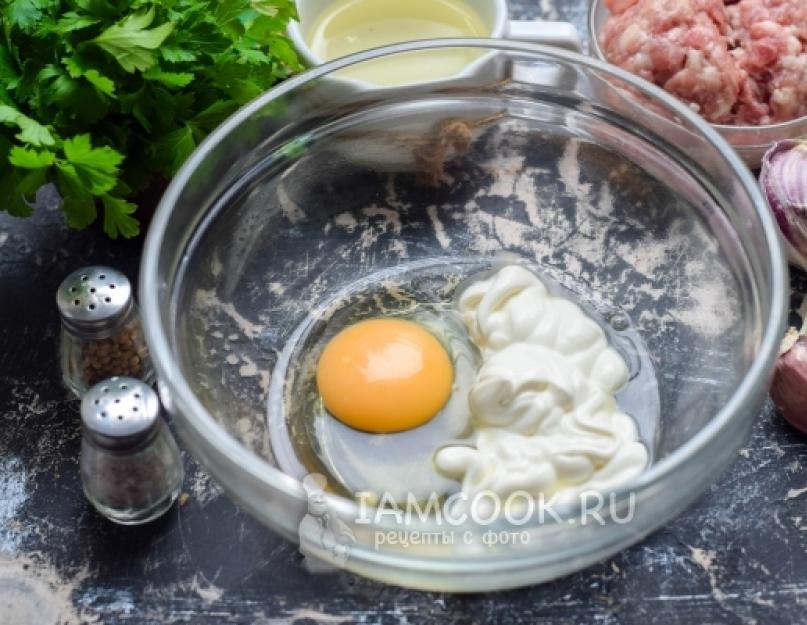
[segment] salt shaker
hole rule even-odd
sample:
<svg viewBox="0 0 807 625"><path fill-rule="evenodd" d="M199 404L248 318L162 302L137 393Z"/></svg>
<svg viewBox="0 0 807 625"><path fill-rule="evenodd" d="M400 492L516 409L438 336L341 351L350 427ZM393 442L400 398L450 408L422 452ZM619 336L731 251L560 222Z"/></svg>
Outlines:
<svg viewBox="0 0 807 625"><path fill-rule="evenodd" d="M150 384L154 381L154 372L142 332L130 282L121 272L108 267L94 266L75 271L64 279L57 292L57 302L62 322L61 339L61 366L65 383L79 398L96 382L117 375L123 375L140 379Z"/></svg>
<svg viewBox="0 0 807 625"><path fill-rule="evenodd" d="M156 393L143 381L126 377L114 377L94 385L84 396L81 405L82 429L83 434L80 459L80 467L83 490L88 500L102 515L115 522L126 525L143 524L164 514L178 497L183 479L183 472L179 449L161 415L160 403Z"/></svg>

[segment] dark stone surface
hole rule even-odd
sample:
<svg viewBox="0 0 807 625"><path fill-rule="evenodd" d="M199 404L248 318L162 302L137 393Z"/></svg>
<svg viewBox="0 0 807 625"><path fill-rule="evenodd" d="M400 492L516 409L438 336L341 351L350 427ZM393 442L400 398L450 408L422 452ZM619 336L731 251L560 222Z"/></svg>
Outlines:
<svg viewBox="0 0 807 625"><path fill-rule="evenodd" d="M807 453L807 439L786 425L769 404L759 418L752 438L728 473L681 517L613 559L551 584L503 593L463 596L422 593L382 585L344 573L311 577L302 568L297 547L269 532L234 505L190 458L186 458L186 502L152 525L122 529L99 518L82 498L78 474L79 428L77 404L60 385L58 365L58 323L53 296L62 276L87 263L108 263L136 276L141 241L109 242L96 230L69 233L55 208L41 207L33 220L21 221L0 214L0 624L93 623L147 625L160 623L237 624L433 623L459 625L478 623L649 625L744 623L772 624L806 622L801 612L807 599L807 477L802 461ZM513 2L517 14L567 18L582 26L582 2ZM801 304L807 278L801 273L794 277L794 306ZM35 619L22 621L21 606L31 604Z"/></svg>

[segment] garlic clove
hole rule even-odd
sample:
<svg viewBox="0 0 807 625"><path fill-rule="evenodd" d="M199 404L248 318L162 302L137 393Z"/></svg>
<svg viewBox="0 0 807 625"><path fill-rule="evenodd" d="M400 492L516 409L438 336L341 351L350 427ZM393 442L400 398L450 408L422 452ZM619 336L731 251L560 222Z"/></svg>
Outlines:
<svg viewBox="0 0 807 625"><path fill-rule="evenodd" d="M786 242L791 262L807 270L807 140L788 140L779 142L768 151L763 159L760 183Z"/></svg>
<svg viewBox="0 0 807 625"><path fill-rule="evenodd" d="M807 433L807 335L799 333L792 327L783 341L783 348L775 367L771 395L777 408L791 425L803 432Z"/></svg>

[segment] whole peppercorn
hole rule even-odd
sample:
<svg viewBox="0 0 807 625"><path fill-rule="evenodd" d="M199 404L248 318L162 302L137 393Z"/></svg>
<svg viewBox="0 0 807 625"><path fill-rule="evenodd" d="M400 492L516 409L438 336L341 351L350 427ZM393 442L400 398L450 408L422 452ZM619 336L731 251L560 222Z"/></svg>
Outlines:
<svg viewBox="0 0 807 625"><path fill-rule="evenodd" d="M81 345L81 353L87 386L92 386L101 380L117 375L141 379L143 375L143 356L146 347L137 341L139 329L136 323L131 323L116 336L108 339L88 339Z"/></svg>

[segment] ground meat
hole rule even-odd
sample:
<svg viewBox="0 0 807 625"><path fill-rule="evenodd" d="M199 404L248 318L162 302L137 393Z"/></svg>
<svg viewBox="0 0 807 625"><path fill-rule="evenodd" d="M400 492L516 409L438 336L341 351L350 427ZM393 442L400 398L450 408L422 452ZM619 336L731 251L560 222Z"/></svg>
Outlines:
<svg viewBox="0 0 807 625"><path fill-rule="evenodd" d="M608 60L661 86L681 99L713 123L751 125L780 122L807 115L807 0L742 0L735 2L720 0L605 0L612 14L604 26L601 36L602 47Z"/></svg>

